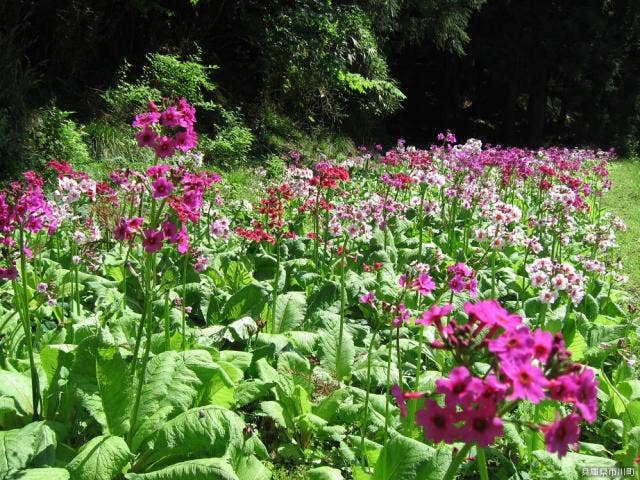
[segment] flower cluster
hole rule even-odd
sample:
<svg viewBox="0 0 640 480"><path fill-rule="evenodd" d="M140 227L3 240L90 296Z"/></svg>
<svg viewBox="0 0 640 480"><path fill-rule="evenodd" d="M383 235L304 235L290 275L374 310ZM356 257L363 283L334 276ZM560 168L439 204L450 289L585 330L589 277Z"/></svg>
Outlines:
<svg viewBox="0 0 640 480"><path fill-rule="evenodd" d="M450 350L459 363L447 376L436 381L434 398L428 398L416 415L416 423L424 428L424 436L431 441L451 443L461 441L486 447L502 436L504 421L510 421L509 415L517 406L517 402L525 400L535 404L545 400L551 400L572 406L570 415L547 425L537 425L544 433L548 450L562 456L577 442L580 421L594 422L597 415L597 381L592 370L571 361L561 334L554 335L539 329L532 331L524 324L521 317L510 313L494 299L465 304L466 322L460 324L455 320L443 321L454 310L452 305L439 306L434 305L415 322L435 326L440 338L432 343L432 347ZM406 413L404 401L424 395L413 392L408 395L399 393L397 386L393 393L400 405L401 411ZM491 366L488 371L472 373L470 364L488 357Z"/></svg>
<svg viewBox="0 0 640 480"><path fill-rule="evenodd" d="M526 267L532 287L540 289L539 299L546 304L554 304L560 294L565 293L576 307L581 302L585 295L584 275L571 264L554 262L548 257L544 257L536 260Z"/></svg>
<svg viewBox="0 0 640 480"><path fill-rule="evenodd" d="M472 298L477 295L477 280L475 277L475 272L470 267L463 263L459 263L447 267L447 271L450 275L449 286L454 293L458 293L467 290Z"/></svg>
<svg viewBox="0 0 640 480"><path fill-rule="evenodd" d="M149 111L136 115L132 126L137 129L136 138L139 146L152 148L158 158L172 157L178 149L186 153L197 145L197 135L193 127L196 121L195 110L185 99L180 99L176 105L168 105L162 112L154 102L149 102Z"/></svg>

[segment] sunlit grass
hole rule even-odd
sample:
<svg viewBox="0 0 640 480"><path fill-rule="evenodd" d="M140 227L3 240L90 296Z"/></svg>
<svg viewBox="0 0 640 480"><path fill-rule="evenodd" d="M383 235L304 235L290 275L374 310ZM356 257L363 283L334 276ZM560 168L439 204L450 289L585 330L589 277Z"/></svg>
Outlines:
<svg viewBox="0 0 640 480"><path fill-rule="evenodd" d="M628 289L636 298L640 298L640 159L636 158L613 163L610 167L610 174L613 185L611 191L606 194L604 200L604 206L610 211L622 217L628 227L627 231L618 233L619 255L622 259L625 266L625 272L630 278Z"/></svg>

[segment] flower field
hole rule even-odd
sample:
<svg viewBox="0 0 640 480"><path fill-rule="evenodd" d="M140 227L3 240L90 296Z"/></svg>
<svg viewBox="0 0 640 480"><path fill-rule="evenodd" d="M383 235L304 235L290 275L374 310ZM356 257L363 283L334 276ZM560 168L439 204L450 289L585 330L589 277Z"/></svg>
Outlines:
<svg viewBox="0 0 640 480"><path fill-rule="evenodd" d="M1 282L0 289L0 478L34 480L164 480L304 478L313 479L564 479L640 476L640 393L637 315L624 288L626 281L616 244L616 232L627 229L623 220L604 210L601 196L611 188L607 164L615 159L612 152L554 148L532 150L486 146L474 139L461 143L448 131L426 150L399 143L386 151L380 144L343 161L290 154L281 178L260 178L255 202L237 197L224 176L202 166L197 149L196 110L184 99L136 114L131 131L149 165L146 170L115 169L106 178L95 178L60 159L48 162L48 172L28 171L0 193Z"/></svg>

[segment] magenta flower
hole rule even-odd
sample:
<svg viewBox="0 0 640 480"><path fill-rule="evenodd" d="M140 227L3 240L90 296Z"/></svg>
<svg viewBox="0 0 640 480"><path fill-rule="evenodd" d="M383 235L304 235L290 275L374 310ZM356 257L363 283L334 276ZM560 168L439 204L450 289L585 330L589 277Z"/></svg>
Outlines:
<svg viewBox="0 0 640 480"><path fill-rule="evenodd" d="M184 152L189 151L197 145L197 136L196 132L192 129L188 129L184 131L177 132L175 136L175 144L177 148Z"/></svg>
<svg viewBox="0 0 640 480"><path fill-rule="evenodd" d="M165 198L171 194L174 188L173 183L169 180L163 177L159 177L161 178L156 179L152 184L153 191L151 196L156 200Z"/></svg>
<svg viewBox="0 0 640 480"><path fill-rule="evenodd" d="M513 363L504 363L502 366L502 372L509 378L512 388L512 392L506 399L513 400L519 399L528 400L534 403L539 403L545 396L543 389L549 384L540 368L534 366L528 363L517 364Z"/></svg>
<svg viewBox="0 0 640 480"><path fill-rule="evenodd" d="M160 114L156 111L151 111L143 113L136 115L133 123L132 124L133 127L147 127L158 122L160 118Z"/></svg>
<svg viewBox="0 0 640 480"><path fill-rule="evenodd" d="M461 417L463 417L465 422L463 427L459 431L459 438L466 443L476 443L479 447L484 448L492 444L496 438L503 435L503 423L501 419L495 416L495 405L489 402L481 402L473 408L468 408L464 409Z"/></svg>
<svg viewBox="0 0 640 480"><path fill-rule="evenodd" d="M169 107L160 115L160 121L164 127L174 127L181 126L186 127L187 125L186 121L183 118L181 113L174 107Z"/></svg>
<svg viewBox="0 0 640 480"><path fill-rule="evenodd" d="M479 323L483 326L489 328L496 326L508 331L516 328L522 325L522 319L519 315L512 314L502 307L497 301L493 300L486 300L475 303L466 302L464 306L465 311L471 320Z"/></svg>
<svg viewBox="0 0 640 480"><path fill-rule="evenodd" d="M423 427L425 438L436 443L440 442L453 443L457 437L457 429L454 424L458 421L456 414L455 408L447 406L441 408L434 400L428 399L424 403L424 408L416 412L416 424Z"/></svg>
<svg viewBox="0 0 640 480"><path fill-rule="evenodd" d="M163 244L164 236L162 231L156 231L152 229L146 229L144 233L144 238L142 242L144 248L148 253L152 253L157 251L161 249Z"/></svg>
<svg viewBox="0 0 640 480"><path fill-rule="evenodd" d="M368 304L374 307L374 303L376 299L376 295L374 291L370 291L360 296L359 301L363 304Z"/></svg>
<svg viewBox="0 0 640 480"><path fill-rule="evenodd" d="M154 147L156 139L158 138L158 134L154 130L148 126L146 126L141 131L136 132L135 136L139 147Z"/></svg>
<svg viewBox="0 0 640 480"><path fill-rule="evenodd" d="M576 390L576 380L573 374L565 374L550 380L547 388L549 397L555 400L562 401L574 401Z"/></svg>
<svg viewBox="0 0 640 480"><path fill-rule="evenodd" d="M397 308L398 315L393 319L392 324L393 327L398 328L405 322L409 321L410 314L408 310L404 304L399 304Z"/></svg>
<svg viewBox="0 0 640 480"><path fill-rule="evenodd" d="M436 392L440 394L444 394L448 405L459 403L465 404L477 398L482 389L482 382L477 378L471 376L467 368L463 366L455 367L449 374L449 377L436 380Z"/></svg>
<svg viewBox="0 0 640 480"><path fill-rule="evenodd" d="M547 451L552 453L557 451L558 457L562 457L566 455L569 445L576 449L577 447L580 431L580 417L576 414L571 414L566 417L562 418L557 417L555 422L542 428L544 435Z"/></svg>
<svg viewBox="0 0 640 480"><path fill-rule="evenodd" d="M426 273L422 272L414 282L414 287L420 294L420 295L424 296L428 295L436 289L436 285L432 278Z"/></svg>
<svg viewBox="0 0 640 480"><path fill-rule="evenodd" d="M401 412L401 416L405 417L407 413L406 406L406 400L416 399L420 398L424 396L424 392L403 392L399 385L396 384L391 387L390 392L395 399Z"/></svg>
<svg viewBox="0 0 640 480"><path fill-rule="evenodd" d="M597 388L598 382L595 378L593 370L589 368L585 368L575 379L575 385L576 389L575 394L575 403L576 407L584 419L589 423L593 423L597 417Z"/></svg>
<svg viewBox="0 0 640 480"><path fill-rule="evenodd" d="M423 313L421 317L416 318L415 323L419 323L427 326L439 323L442 318L450 314L453 309L453 304L448 304L440 306L434 304L428 310Z"/></svg>
<svg viewBox="0 0 640 480"><path fill-rule="evenodd" d="M546 362L550 354L553 342L553 335L549 332L539 329L538 329L533 332L533 356L542 362Z"/></svg>
<svg viewBox="0 0 640 480"><path fill-rule="evenodd" d="M170 138L166 136L162 136L157 139L155 145L155 151L156 155L160 158L164 158L173 156L175 152L175 146L174 141Z"/></svg>

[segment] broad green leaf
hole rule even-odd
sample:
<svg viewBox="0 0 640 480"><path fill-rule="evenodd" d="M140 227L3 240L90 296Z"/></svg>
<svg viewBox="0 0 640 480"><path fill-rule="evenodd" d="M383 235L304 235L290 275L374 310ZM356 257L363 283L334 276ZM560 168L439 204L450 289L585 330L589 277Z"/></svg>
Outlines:
<svg viewBox="0 0 640 480"><path fill-rule="evenodd" d="M223 457L232 449L241 447L243 439L242 431L245 424L237 414L229 410L215 406L207 406L207 407L195 408L181 414L166 423L157 433L152 443L152 449L149 454L143 457L145 461L138 465L148 467L158 462L171 463L195 457Z"/></svg>
<svg viewBox="0 0 640 480"><path fill-rule="evenodd" d="M353 339L348 329L346 319L344 323L342 334L342 340L340 343L340 319L338 315L325 316L324 328L320 331L319 344L321 351L321 365L328 370L332 371L340 381L347 379L351 376L353 365L355 352Z"/></svg>
<svg viewBox="0 0 640 480"><path fill-rule="evenodd" d="M5 431L0 431L0 476L4 475L13 470L23 469L29 467L36 467L51 464L55 458L56 440L55 432L43 421L31 423L20 429L16 429Z"/></svg>
<svg viewBox="0 0 640 480"><path fill-rule="evenodd" d="M152 358L148 365L145 381L142 391L137 421L133 428L134 433L138 431L147 419L153 419L154 424L158 419L153 415L167 407L171 407L170 413L174 414L188 410L195 402L201 390L210 379L217 367L212 360L209 352L202 350L192 350L184 352L166 351ZM141 441L145 439L137 439Z"/></svg>
<svg viewBox="0 0 640 480"><path fill-rule="evenodd" d="M8 397L14 399L15 405L18 409L17 413L21 417L27 418L33 415L33 406L31 386L31 382L30 378L23 374L16 372L12 372L4 370L0 370L0 397Z"/></svg>
<svg viewBox="0 0 640 480"><path fill-rule="evenodd" d="M106 423L106 432L112 435L123 436L130 430L130 410L132 398L133 381L128 364L124 360L116 347L99 349L96 361L96 377Z"/></svg>
<svg viewBox="0 0 640 480"><path fill-rule="evenodd" d="M235 403L237 407L242 407L255 401L261 398L267 394L272 386L272 384L264 382L260 380L248 380L250 381L243 382L238 385L235 390L234 397Z"/></svg>
<svg viewBox="0 0 640 480"><path fill-rule="evenodd" d="M409 438L398 435L389 440L381 452L375 467L373 480L442 480L451 460L451 452L450 447L446 446L436 449Z"/></svg>
<svg viewBox="0 0 640 480"><path fill-rule="evenodd" d="M301 326L304 320L306 313L306 298L303 292L292 291L279 296L276 303L274 329L273 333L282 333L293 330Z"/></svg>
<svg viewBox="0 0 640 480"><path fill-rule="evenodd" d="M11 473L5 480L70 480L70 475L67 469L61 468L34 468L32 469L27 469Z"/></svg>
<svg viewBox="0 0 640 480"><path fill-rule="evenodd" d="M75 458L68 463L67 468L71 474L74 480L110 480L122 473L133 458L133 456L126 443L121 437L105 435L93 438L81 448Z"/></svg>
<svg viewBox="0 0 640 480"><path fill-rule="evenodd" d="M307 475L307 480L343 480L344 478L340 470L327 466L323 466L308 470Z"/></svg>
<svg viewBox="0 0 640 480"><path fill-rule="evenodd" d="M259 317L262 310L270 297L270 287L257 282L253 282L245 286L230 297L227 301L223 309L222 316L223 321L235 320L244 316L248 316L255 319Z"/></svg>
<svg viewBox="0 0 640 480"><path fill-rule="evenodd" d="M159 470L141 474L136 474L132 473L125 475L128 480L229 480L240 480L226 459L214 458L208 458L188 461L174 464L168 467Z"/></svg>

